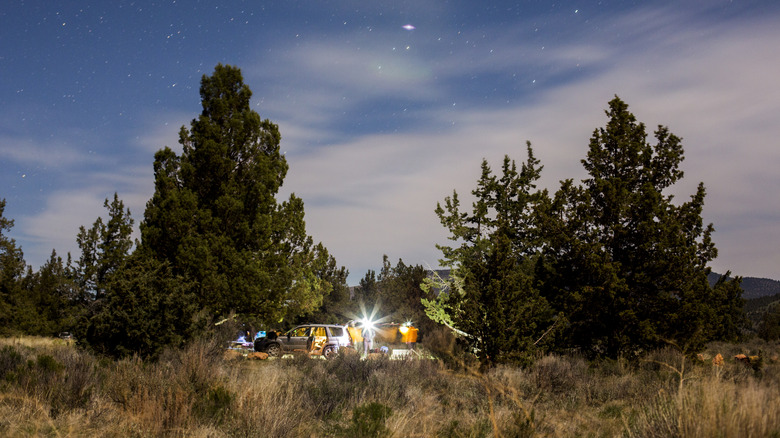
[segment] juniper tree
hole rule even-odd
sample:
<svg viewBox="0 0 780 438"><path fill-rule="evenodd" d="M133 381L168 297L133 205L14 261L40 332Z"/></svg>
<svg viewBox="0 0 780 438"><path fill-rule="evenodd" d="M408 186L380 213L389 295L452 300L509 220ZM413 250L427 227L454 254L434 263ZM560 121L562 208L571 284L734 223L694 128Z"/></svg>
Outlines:
<svg viewBox="0 0 780 438"><path fill-rule="evenodd" d="M23 294L17 302L15 311L18 328L26 333L40 335L55 335L60 332L65 331L73 332L79 318L84 310L77 299L80 289L76 281L76 271L71 265L70 255L65 263L53 249L50 257L44 265L36 272L29 270L24 280Z"/></svg>
<svg viewBox="0 0 780 438"><path fill-rule="evenodd" d="M6 204L6 199L0 199L0 333L7 334L16 330L15 323L15 303L22 292L22 280L27 267L21 247L17 246L15 241L6 234L14 226L14 221L5 217L4 212Z"/></svg>
<svg viewBox="0 0 780 438"><path fill-rule="evenodd" d="M182 126L179 136L182 152L180 156L167 147L157 152L154 163L155 193L147 205L141 231L143 251L158 260L170 263L172 274L192 285L192 295L198 308L222 317L233 311L274 322L312 311L319 307L328 285L315 275L309 262L317 258L312 239L305 232L303 201L293 194L283 203L276 199L288 169L287 161L280 151L281 136L277 125L261 118L250 106L251 91L244 82L239 68L219 64L211 76L203 76L200 89L202 112L187 128Z"/></svg>
<svg viewBox="0 0 780 438"><path fill-rule="evenodd" d="M193 298L190 292L191 285L172 274L170 264L147 256L137 250L125 260L121 269L107 281L105 296L90 306L88 318L83 320L77 331L77 340L85 341L89 349L100 354L116 357L122 357L136 354L141 356L154 358L167 346L178 347L197 331L192 318L197 312Z"/></svg>
<svg viewBox="0 0 780 438"><path fill-rule="evenodd" d="M426 270L420 265L406 265L400 258L394 267L392 266L387 255L384 255L382 268L378 277L379 289L382 305L382 314L387 316L389 320L399 323L410 322L419 329L422 334L429 333L435 326L425 314L425 309L420 299L425 297L425 293L420 286L426 277Z"/></svg>
<svg viewBox="0 0 780 438"><path fill-rule="evenodd" d="M607 126L593 131L586 159L581 160L588 176L579 187L570 180L564 181L552 202L545 209L548 219L542 227L549 241L545 268L539 270L539 282L544 285L545 294L569 319L568 341L590 354L611 356L630 355L671 342L693 350L715 334L716 311L734 305L733 288L719 298L708 285L709 262L715 258L717 251L711 239L713 224L703 226L702 213L706 189L701 183L688 201L676 205L668 189L684 176L679 164L685 159L681 139L660 125L654 133L655 144L648 142L644 124L638 123L623 101L616 97L609 103Z"/></svg>
<svg viewBox="0 0 780 438"><path fill-rule="evenodd" d="M451 269L451 276L436 300L425 300L429 316L438 322L450 324L460 333L464 334L484 365L527 359L534 352L538 340L552 323L552 315L548 304L534 285L533 276L534 259L540 245L535 216L536 206L547 194L536 189L536 182L540 176L541 166L528 142L526 160L518 171L516 163L507 156L503 160L501 175L494 175L486 160L483 160L481 177L472 193L475 199L470 212L462 210L457 192L437 206L436 213L457 246L437 246L443 253L442 265Z"/></svg>
<svg viewBox="0 0 780 438"><path fill-rule="evenodd" d="M91 228L80 227L77 237L77 242L81 252L77 265L77 279L82 292L80 300L84 302L101 299L105 294L105 288L110 276L119 270L125 258L129 255L133 245L132 234L134 221L129 210L125 207L123 202L115 192L112 202L105 198L104 206L108 212L108 220L98 217Z"/></svg>

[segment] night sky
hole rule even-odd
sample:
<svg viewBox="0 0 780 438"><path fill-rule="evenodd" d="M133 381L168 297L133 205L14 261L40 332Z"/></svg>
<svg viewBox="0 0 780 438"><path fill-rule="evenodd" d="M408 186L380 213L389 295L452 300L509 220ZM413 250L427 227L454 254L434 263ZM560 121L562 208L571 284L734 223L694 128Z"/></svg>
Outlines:
<svg viewBox="0 0 780 438"><path fill-rule="evenodd" d="M544 168L540 185L554 192L563 178L584 179L582 163L593 130L606 124L606 103L618 94L650 132L661 123L683 139L685 178L672 189L678 203L687 200L701 181L708 188L703 220L714 223L719 256L712 265L716 272L780 279L780 1L678 1L349 1L177 1L9 1L0 6L0 199L7 199L5 216L16 221L9 235L22 247L27 263L37 269L56 248L58 255L78 257L76 237L80 224L89 228L98 216L106 216L102 201L117 192L139 224L153 189L153 152L167 145L179 152L178 129L200 113L199 82L218 63L239 66L253 94L252 108L279 125L290 169L279 199L294 191L305 203L307 231L350 270L350 284L356 284L368 269L380 269L383 253L395 261L436 267L441 253L434 246L449 242L433 210L454 188L464 198L475 186L483 157L498 171L504 154L524 162L526 140L531 141Z"/></svg>

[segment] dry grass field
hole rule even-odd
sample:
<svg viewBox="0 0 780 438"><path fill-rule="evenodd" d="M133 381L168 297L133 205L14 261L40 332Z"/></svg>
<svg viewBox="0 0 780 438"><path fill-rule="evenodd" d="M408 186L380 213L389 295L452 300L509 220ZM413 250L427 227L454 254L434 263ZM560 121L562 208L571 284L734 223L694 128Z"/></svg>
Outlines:
<svg viewBox="0 0 780 438"><path fill-rule="evenodd" d="M614 361L588 362L579 357L545 356L526 369L500 366L483 374L465 367L445 367L440 360L363 360L349 354L330 361L302 358L256 361L239 358L227 359L224 350L215 343L199 343L180 351L169 351L155 364L136 360L111 361L92 356L61 340L38 338L9 338L0 340L0 436L107 437L237 437L527 437L534 436L569 437L780 437L780 369L778 344L712 344L699 358L689 359L672 349L654 352L638 362ZM737 354L758 356L751 365L734 359ZM718 353L724 358L722 365L712 363Z"/></svg>

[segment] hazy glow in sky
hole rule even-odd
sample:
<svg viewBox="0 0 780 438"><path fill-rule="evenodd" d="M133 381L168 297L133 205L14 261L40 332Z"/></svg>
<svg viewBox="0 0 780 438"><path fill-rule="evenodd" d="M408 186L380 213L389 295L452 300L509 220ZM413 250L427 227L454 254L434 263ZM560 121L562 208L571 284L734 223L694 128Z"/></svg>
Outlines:
<svg viewBox="0 0 780 438"><path fill-rule="evenodd" d="M606 103L617 93L650 131L660 123L685 140L684 180L673 191L682 203L702 180L708 191L703 219L715 224L719 258L712 264L717 273L730 269L738 275L780 278L780 88L775 84L780 74L780 5L774 1L643 1L633 5L617 1L489 2L424 0L396 1L108 1L73 2L17 1L0 8L0 197L7 200L5 215L16 222L10 234L24 250L26 261L37 269L54 250L79 256L75 237L81 224L89 227L104 212L102 201L117 192L131 210L137 226L153 190L152 154L166 144L178 151L177 130L199 114L199 80L220 62L241 67L260 116L279 124L290 169L281 196L294 192L305 201L308 232L350 270L353 285L370 269L380 269L383 254L407 264L438 265L437 243L447 243L446 234L434 213L435 204L456 190L464 196L474 188L483 156L497 169L504 154L523 161L525 140L530 140L544 167L541 185L555 192L561 179L585 177L581 166L592 130L604 125Z"/></svg>

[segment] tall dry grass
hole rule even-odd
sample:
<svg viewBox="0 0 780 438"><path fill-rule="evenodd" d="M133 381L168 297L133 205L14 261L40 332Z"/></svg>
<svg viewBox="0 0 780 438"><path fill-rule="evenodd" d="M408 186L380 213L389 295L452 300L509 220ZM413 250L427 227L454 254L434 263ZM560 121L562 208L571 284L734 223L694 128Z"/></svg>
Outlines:
<svg viewBox="0 0 780 438"><path fill-rule="evenodd" d="M705 437L780 436L780 364L773 358L780 349L777 344L713 344L705 354L706 361L695 361L671 349L654 352L635 364L624 360L591 362L579 357L543 356L526 368L503 366L481 373L450 356L447 365L437 360L361 360L355 355L345 355L329 361L298 358L266 361L227 360L219 343L197 342L185 349L165 352L157 363L147 363L138 359L113 361L97 358L59 340L13 338L0 341L0 436L215 437L517 437L548 436ZM760 349L763 361L760 367L748 367L731 359L735 353L757 354ZM719 351L727 359L722 366L712 365L711 358Z"/></svg>

